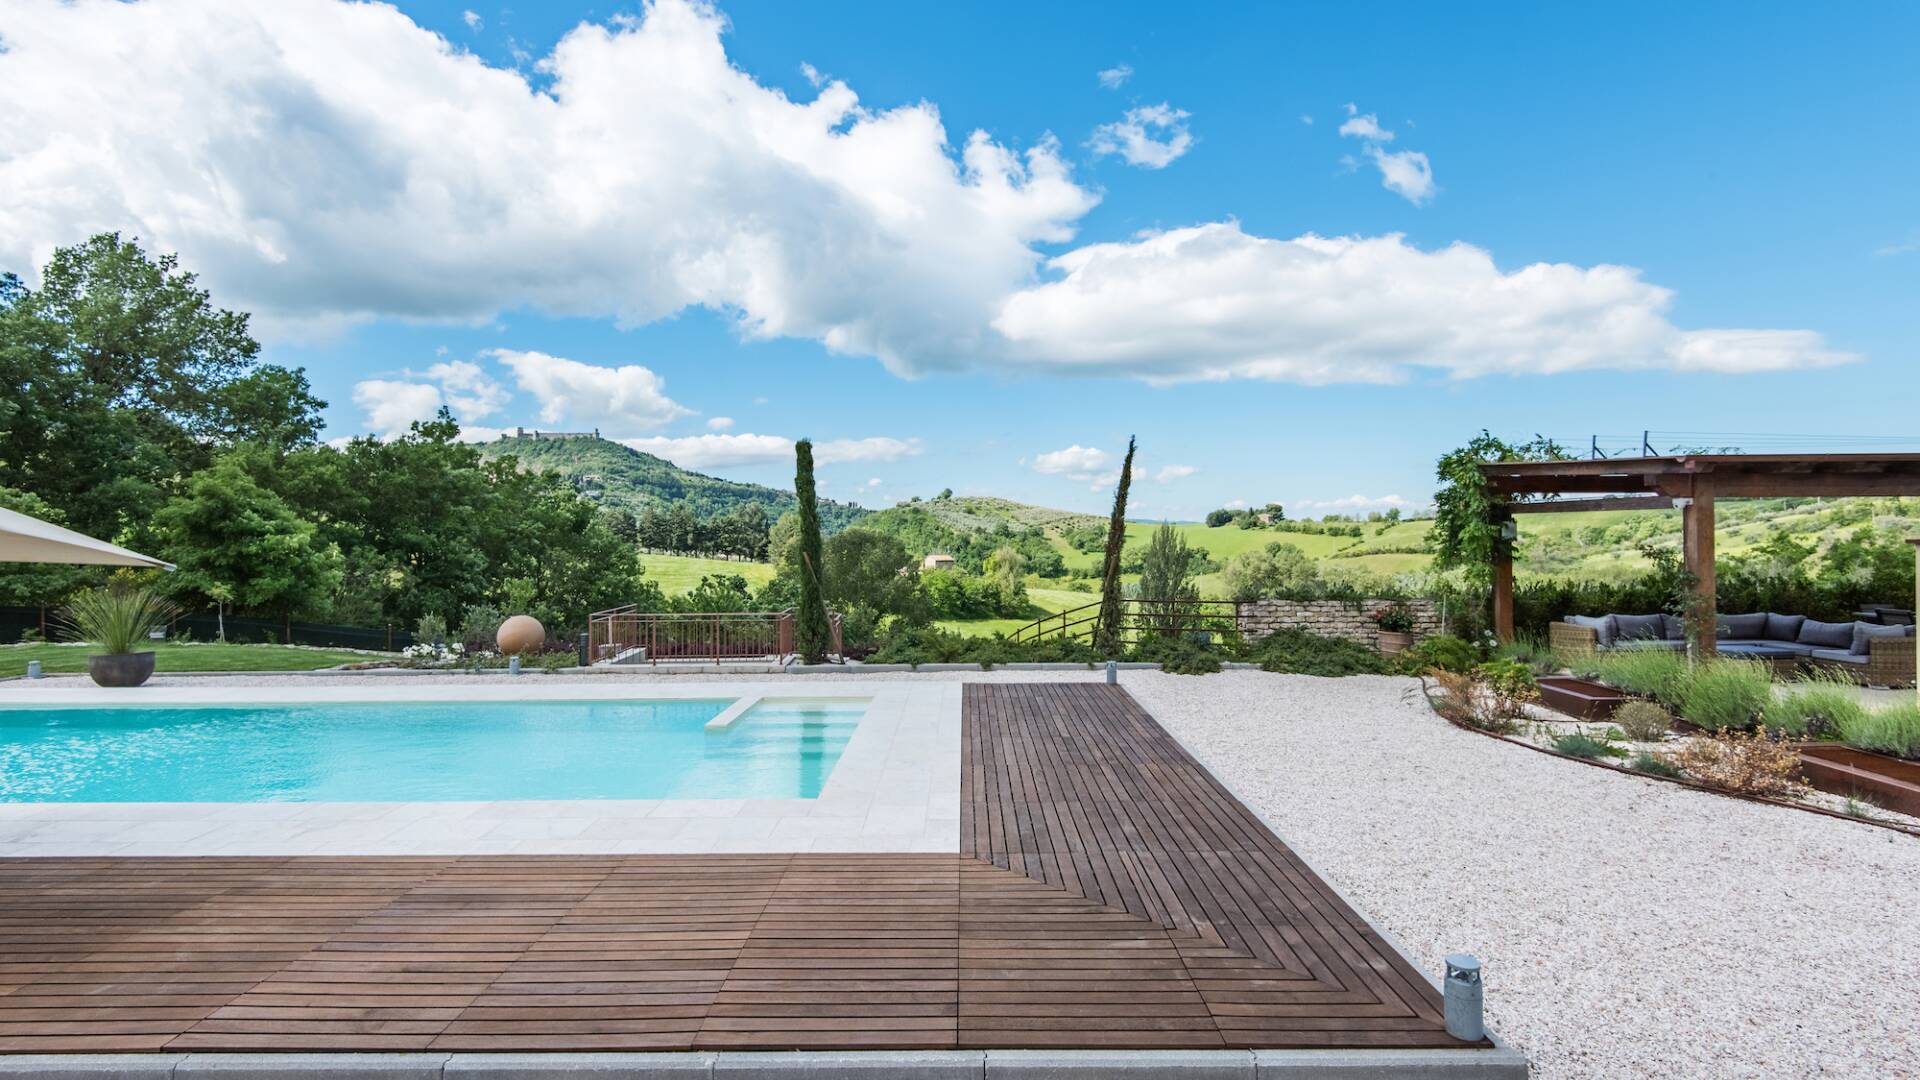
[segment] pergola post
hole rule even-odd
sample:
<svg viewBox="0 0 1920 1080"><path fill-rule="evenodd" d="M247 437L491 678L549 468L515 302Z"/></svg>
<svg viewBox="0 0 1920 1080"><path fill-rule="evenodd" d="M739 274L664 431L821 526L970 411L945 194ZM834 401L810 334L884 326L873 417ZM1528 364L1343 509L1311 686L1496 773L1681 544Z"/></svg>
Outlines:
<svg viewBox="0 0 1920 1080"><path fill-rule="evenodd" d="M1514 571L1511 544L1502 543L1493 558L1492 575L1492 607L1493 629L1498 640L1503 643L1511 643L1515 639L1514 586Z"/></svg>
<svg viewBox="0 0 1920 1080"><path fill-rule="evenodd" d="M1709 658L1717 654L1716 628L1717 624L1715 558L1715 490L1712 476L1703 474L1692 477L1691 494L1683 510L1683 541L1684 565L1691 578L1692 597L1687 609L1690 649L1695 660Z"/></svg>
<svg viewBox="0 0 1920 1080"><path fill-rule="evenodd" d="M1920 612L1920 537L1910 538L1906 541L1915 546L1916 564L1916 585L1915 608L1916 612ZM1915 679L1916 689L1916 695L1920 697L1920 676Z"/></svg>

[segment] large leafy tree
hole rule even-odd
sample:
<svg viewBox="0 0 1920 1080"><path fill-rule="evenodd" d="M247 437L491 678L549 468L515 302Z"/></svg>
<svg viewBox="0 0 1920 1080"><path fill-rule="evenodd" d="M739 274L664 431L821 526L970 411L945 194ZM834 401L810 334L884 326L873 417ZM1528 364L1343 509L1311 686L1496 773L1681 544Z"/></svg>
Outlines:
<svg viewBox="0 0 1920 1080"><path fill-rule="evenodd" d="M163 582L171 592L198 600L230 601L241 608L284 615L324 608L340 583L342 559L338 549L319 540L315 526L297 515L277 494L260 486L238 462L223 460L197 474L153 516L152 529L165 556L179 568Z"/></svg>
<svg viewBox="0 0 1920 1080"><path fill-rule="evenodd" d="M796 444L797 536L791 550L799 578L798 602L795 615L796 649L804 662L824 663L830 649L830 632L825 605L823 543L816 499L812 445L809 439L801 439Z"/></svg>
<svg viewBox="0 0 1920 1080"><path fill-rule="evenodd" d="M318 428L319 403L300 374L257 364L259 347L249 333L247 315L217 307L173 255L150 256L133 241L103 233L79 245L56 250L33 289L12 274L0 274L0 475L0 485L32 492L64 513L74 528L111 539L159 509L180 479L209 464L218 450L237 441L255 440L288 447L312 442Z"/></svg>
<svg viewBox="0 0 1920 1080"><path fill-rule="evenodd" d="M1117 655L1121 648L1120 633L1123 616L1121 569L1125 538L1125 513L1135 451L1135 441L1131 436L1117 484L1114 502L1110 518L1103 567L1101 605L1096 623L1094 645L1108 655Z"/></svg>

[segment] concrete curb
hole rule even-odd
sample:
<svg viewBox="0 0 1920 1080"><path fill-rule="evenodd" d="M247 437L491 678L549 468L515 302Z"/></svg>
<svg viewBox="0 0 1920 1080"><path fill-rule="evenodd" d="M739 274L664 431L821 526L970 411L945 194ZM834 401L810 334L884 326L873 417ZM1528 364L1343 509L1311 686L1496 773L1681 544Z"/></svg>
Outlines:
<svg viewBox="0 0 1920 1080"><path fill-rule="evenodd" d="M1106 1050L841 1051L682 1053L520 1053L132 1054L0 1055L0 1077L9 1080L526 1080L994 1080L1252 1080L1294 1077L1321 1080L1527 1080L1526 1057L1508 1047L1472 1050L1310 1050L1132 1051Z"/></svg>

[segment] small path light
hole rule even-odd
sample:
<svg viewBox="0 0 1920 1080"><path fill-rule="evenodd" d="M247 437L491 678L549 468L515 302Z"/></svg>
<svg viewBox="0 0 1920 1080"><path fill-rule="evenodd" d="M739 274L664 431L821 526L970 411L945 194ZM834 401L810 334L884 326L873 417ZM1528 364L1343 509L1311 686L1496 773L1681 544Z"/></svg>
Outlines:
<svg viewBox="0 0 1920 1080"><path fill-rule="evenodd" d="M1117 661L1111 659L1106 662L1105 675L1105 683L1109 685L1113 685L1117 684Z"/></svg>
<svg viewBox="0 0 1920 1080"><path fill-rule="evenodd" d="M508 673L511 675L518 675L521 671L521 658L517 653L509 658Z"/></svg>
<svg viewBox="0 0 1920 1080"><path fill-rule="evenodd" d="M30 679L39 679L43 677L41 661L35 660L30 660L27 665L26 677Z"/></svg>
<svg viewBox="0 0 1920 1080"><path fill-rule="evenodd" d="M1447 955L1443 995L1445 1029L1451 1035L1464 1041L1477 1042L1485 1037L1482 972L1480 962L1471 955L1462 953Z"/></svg>

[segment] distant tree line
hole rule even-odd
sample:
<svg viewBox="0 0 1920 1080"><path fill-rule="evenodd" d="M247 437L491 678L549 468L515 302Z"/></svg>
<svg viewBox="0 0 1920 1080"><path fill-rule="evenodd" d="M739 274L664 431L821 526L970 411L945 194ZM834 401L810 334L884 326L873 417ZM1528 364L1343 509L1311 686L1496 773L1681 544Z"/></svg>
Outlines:
<svg viewBox="0 0 1920 1080"><path fill-rule="evenodd" d="M765 510L758 501L741 504L726 513L705 518L698 516L690 503L682 501L664 510L650 504L641 512L634 525L634 540L643 550L710 557L717 556L753 561L766 561L770 546L770 524Z"/></svg>

